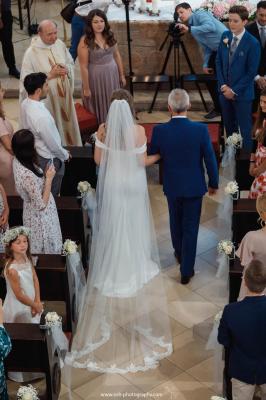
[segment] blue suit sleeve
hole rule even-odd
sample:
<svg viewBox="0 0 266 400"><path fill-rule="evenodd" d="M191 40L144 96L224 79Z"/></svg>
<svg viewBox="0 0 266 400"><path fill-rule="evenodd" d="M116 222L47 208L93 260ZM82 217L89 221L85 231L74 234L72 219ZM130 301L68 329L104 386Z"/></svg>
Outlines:
<svg viewBox="0 0 266 400"><path fill-rule="evenodd" d="M225 347L229 348L231 344L231 337L229 328L227 323L226 316L226 306L225 308L221 318L220 323L218 330L218 342Z"/></svg>
<svg viewBox="0 0 266 400"><path fill-rule="evenodd" d="M216 72L218 84L218 88L220 91L220 87L225 84L226 84L226 80L223 73L223 46L225 46L224 42L223 44L224 35L222 35L220 43L217 51L216 62Z"/></svg>
<svg viewBox="0 0 266 400"><path fill-rule="evenodd" d="M149 153L151 155L160 153L159 136L158 127L155 126L153 129L152 133L152 137L150 146Z"/></svg>
<svg viewBox="0 0 266 400"><path fill-rule="evenodd" d="M236 94L243 89L252 82L257 74L258 68L260 62L261 50L259 42L254 38L257 41L251 43L247 56L246 65L246 73L238 80L237 84L233 85L231 88Z"/></svg>
<svg viewBox="0 0 266 400"><path fill-rule="evenodd" d="M211 141L209 136L208 129L207 127L204 127L203 146L202 146L204 161L206 167L209 180L208 185L210 187L216 189L218 188L218 184L219 178L218 172L217 163Z"/></svg>

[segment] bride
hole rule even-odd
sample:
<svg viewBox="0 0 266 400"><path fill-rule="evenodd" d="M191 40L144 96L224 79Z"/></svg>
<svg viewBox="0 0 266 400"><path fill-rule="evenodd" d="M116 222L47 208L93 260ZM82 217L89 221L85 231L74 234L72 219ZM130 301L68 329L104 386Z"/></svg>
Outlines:
<svg viewBox="0 0 266 400"><path fill-rule="evenodd" d="M73 339L71 350L65 359L67 364L77 368L85 368L93 371L113 373L122 373L142 371L157 367L158 361L172 353L172 345L169 321L166 308L166 298L163 284L148 192L145 167L159 159L158 155L146 157L146 139L143 127L135 124L129 105L125 100L114 100L110 107L104 132L98 131L95 146L95 161L100 165L96 195L97 199L97 206L87 286L79 317L76 333Z"/></svg>

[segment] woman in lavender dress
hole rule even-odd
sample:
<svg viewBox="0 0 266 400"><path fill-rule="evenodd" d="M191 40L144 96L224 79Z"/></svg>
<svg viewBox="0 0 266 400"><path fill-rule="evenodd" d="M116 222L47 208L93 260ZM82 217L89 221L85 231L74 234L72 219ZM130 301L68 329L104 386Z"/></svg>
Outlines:
<svg viewBox="0 0 266 400"><path fill-rule="evenodd" d="M78 56L80 67L82 82L82 95L85 108L96 114L99 124L105 122L110 103L111 95L113 91L121 86L125 86L126 82L121 58L116 41L111 30L105 14L103 11L96 9L90 12L87 19L86 33L81 40L78 49Z"/></svg>

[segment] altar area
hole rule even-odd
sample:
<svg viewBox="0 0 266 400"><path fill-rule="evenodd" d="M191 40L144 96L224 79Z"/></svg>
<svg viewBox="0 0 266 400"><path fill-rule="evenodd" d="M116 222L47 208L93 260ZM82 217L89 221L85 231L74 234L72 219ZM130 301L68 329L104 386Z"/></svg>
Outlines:
<svg viewBox="0 0 266 400"><path fill-rule="evenodd" d="M158 7L160 11L160 16L152 16L136 11L141 4L137 0L135 10L129 10L130 25L132 58L132 68L135 75L156 75L161 72L171 38L169 37L162 51L159 49L167 34L168 26L173 20L173 16L176 3L173 1L159 1ZM117 40L126 71L128 74L128 60L127 39L125 11L124 5L118 7L112 3L108 9L107 16L113 31ZM191 35L187 34L182 39L189 54L190 59L195 70L198 74L202 72L202 56L197 44ZM189 69L181 49L180 50L180 65L181 73L190 73ZM173 54L174 50L172 50L166 71L166 74L174 75L173 66ZM194 0L190 3L193 8L200 6L201 0Z"/></svg>

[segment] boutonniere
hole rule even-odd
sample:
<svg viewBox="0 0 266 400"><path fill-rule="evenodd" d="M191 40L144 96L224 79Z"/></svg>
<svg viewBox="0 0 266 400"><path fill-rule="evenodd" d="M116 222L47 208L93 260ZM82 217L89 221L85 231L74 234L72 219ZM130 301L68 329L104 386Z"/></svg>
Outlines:
<svg viewBox="0 0 266 400"><path fill-rule="evenodd" d="M223 42L228 49L229 46L229 38L227 37L226 36L223 40Z"/></svg>

